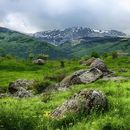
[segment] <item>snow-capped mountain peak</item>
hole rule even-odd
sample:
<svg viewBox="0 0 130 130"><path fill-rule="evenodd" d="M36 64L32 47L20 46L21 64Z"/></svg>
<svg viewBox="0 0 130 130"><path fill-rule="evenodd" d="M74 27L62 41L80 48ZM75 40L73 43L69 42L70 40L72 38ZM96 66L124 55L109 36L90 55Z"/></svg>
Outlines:
<svg viewBox="0 0 130 130"><path fill-rule="evenodd" d="M58 30L56 29L47 31L39 32L33 34L34 37L44 41L46 41L54 45L59 45L67 41L70 41L80 39L86 37L107 37L105 36L112 37L122 37L126 36L126 34L122 32L115 30L102 30L92 29L84 27L69 27L71 28L67 28L63 30Z"/></svg>

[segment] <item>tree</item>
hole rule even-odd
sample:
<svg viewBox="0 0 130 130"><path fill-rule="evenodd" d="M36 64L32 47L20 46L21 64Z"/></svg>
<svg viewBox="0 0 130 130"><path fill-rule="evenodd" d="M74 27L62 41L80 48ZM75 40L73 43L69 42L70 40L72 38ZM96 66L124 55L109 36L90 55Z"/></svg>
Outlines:
<svg viewBox="0 0 130 130"><path fill-rule="evenodd" d="M91 57L99 58L100 56L98 55L100 54L95 51L94 50L91 54Z"/></svg>

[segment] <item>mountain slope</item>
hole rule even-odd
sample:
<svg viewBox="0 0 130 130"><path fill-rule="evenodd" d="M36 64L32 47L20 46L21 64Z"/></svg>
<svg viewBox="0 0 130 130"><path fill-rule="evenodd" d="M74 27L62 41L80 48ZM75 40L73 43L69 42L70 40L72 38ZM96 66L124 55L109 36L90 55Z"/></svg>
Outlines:
<svg viewBox="0 0 130 130"><path fill-rule="evenodd" d="M67 42L63 44L60 45L60 48L65 51L69 56L69 54L76 57L80 57L82 56L89 55L94 51L99 52L97 53L103 54L105 52L122 51L128 53L129 56L130 54L130 40L129 38L109 37L104 37L88 38L89 37L81 39L80 39L69 42Z"/></svg>
<svg viewBox="0 0 130 130"><path fill-rule="evenodd" d="M59 58L63 57L62 58L66 56L66 54L62 51L56 47L46 42L40 41L30 36L14 31L4 28L0 27L0 55L4 55L8 54L18 57L23 58L27 58L29 54L29 53L38 54L42 53L47 54L51 57L49 58Z"/></svg>
<svg viewBox="0 0 130 130"><path fill-rule="evenodd" d="M26 58L28 57L30 53L36 54L40 54L42 53L47 54L49 55L51 59L59 59L66 58L79 57L87 55L89 55L94 51L98 52L98 53L102 54L105 52L110 52L119 50L128 53L130 56L130 39L125 37L126 38L120 37L116 37L117 34L121 36L122 35L124 35L120 32L111 31L111 36L100 36L94 37L95 35L87 37L85 37L79 38L85 34L80 33L76 35L77 39L67 41L57 46L55 46L46 42L37 39L31 36L26 35L12 30L0 27L0 56L9 54L15 56L19 58ZM106 32L102 32L100 31L101 34L103 34ZM97 32L97 30L94 31ZM88 32L90 31L89 29ZM69 38L69 33L68 36ZM113 37L112 35L113 33Z"/></svg>
<svg viewBox="0 0 130 130"><path fill-rule="evenodd" d="M90 38L97 37L107 37L105 36L114 37L122 37L126 36L126 34L122 32L115 30L96 30L84 27L70 27L72 28L67 28L63 30L56 30L56 29L54 30L39 32L33 34L34 37L41 40L46 41L54 45L58 45L62 44L67 41L70 41L80 39L84 37L92 37Z"/></svg>

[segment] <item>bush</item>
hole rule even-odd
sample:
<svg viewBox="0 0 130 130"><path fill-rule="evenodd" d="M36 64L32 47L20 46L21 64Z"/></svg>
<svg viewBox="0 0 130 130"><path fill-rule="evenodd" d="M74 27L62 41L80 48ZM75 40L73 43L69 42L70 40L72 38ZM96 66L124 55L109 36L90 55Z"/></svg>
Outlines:
<svg viewBox="0 0 130 130"><path fill-rule="evenodd" d="M107 58L109 55L109 53L105 52L102 56L103 58Z"/></svg>
<svg viewBox="0 0 130 130"><path fill-rule="evenodd" d="M114 59L118 58L118 54L115 50L113 53L112 51L112 58Z"/></svg>
<svg viewBox="0 0 130 130"><path fill-rule="evenodd" d="M63 68L65 67L64 61L60 61L60 65L61 63L60 67Z"/></svg>
<svg viewBox="0 0 130 130"><path fill-rule="evenodd" d="M44 81L40 82L42 81L37 81L36 86L35 84L35 89L37 93L42 93L45 89L51 85L52 85L52 82L48 80Z"/></svg>
<svg viewBox="0 0 130 130"><path fill-rule="evenodd" d="M40 59L47 60L49 56L44 54L38 54L36 57L36 59Z"/></svg>
<svg viewBox="0 0 130 130"><path fill-rule="evenodd" d="M91 57L99 58L100 57L99 53L98 53L94 51L94 52L91 53Z"/></svg>

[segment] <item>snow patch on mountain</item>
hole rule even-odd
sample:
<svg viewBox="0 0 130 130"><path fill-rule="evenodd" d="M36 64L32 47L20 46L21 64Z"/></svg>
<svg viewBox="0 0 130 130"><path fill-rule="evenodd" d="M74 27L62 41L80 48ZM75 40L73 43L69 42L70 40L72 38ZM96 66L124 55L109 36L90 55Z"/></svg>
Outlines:
<svg viewBox="0 0 130 130"><path fill-rule="evenodd" d="M69 27L71 28L67 28L63 30L57 30L57 29L46 31L34 33L33 36L34 37L39 39L50 43L54 45L59 45L68 41L76 40L81 39L85 37L125 37L126 35L125 33L115 30L102 30L92 29L84 27Z"/></svg>

